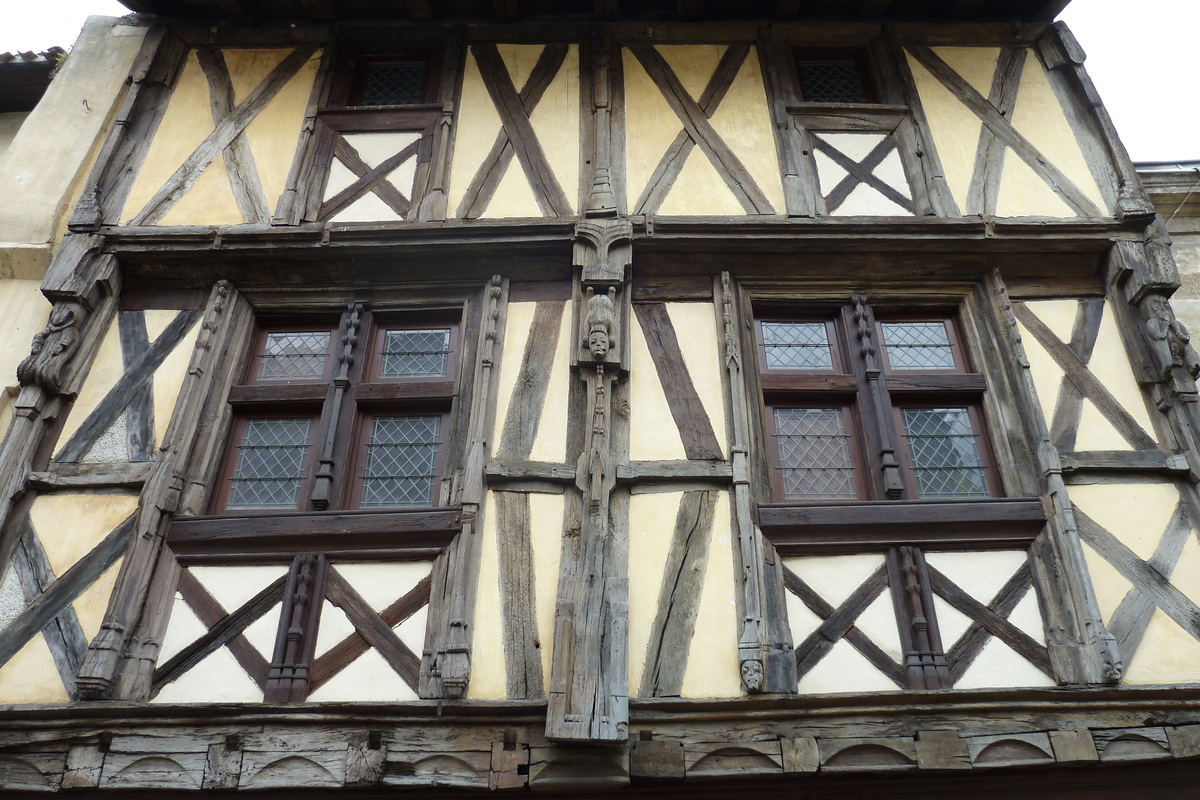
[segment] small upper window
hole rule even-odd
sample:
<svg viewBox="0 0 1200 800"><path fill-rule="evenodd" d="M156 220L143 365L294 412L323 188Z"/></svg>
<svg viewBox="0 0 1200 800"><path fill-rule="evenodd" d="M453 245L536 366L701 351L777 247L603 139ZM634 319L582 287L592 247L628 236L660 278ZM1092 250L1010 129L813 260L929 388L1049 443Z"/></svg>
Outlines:
<svg viewBox="0 0 1200 800"><path fill-rule="evenodd" d="M802 98L805 102L820 103L873 103L878 102L865 60L859 53L816 53L802 52L797 54L796 63Z"/></svg>
<svg viewBox="0 0 1200 800"><path fill-rule="evenodd" d="M352 105L367 106L388 106L421 104L427 102L428 76L427 60L419 58L372 57L364 60L360 67L357 83L358 90L352 100Z"/></svg>

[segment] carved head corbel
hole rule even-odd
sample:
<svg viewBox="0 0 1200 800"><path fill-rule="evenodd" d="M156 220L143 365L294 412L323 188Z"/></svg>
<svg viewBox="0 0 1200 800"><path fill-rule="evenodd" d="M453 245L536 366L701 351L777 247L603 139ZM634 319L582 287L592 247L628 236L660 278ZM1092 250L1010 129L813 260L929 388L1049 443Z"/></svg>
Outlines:
<svg viewBox="0 0 1200 800"><path fill-rule="evenodd" d="M616 286L610 286L606 294L597 295L592 287L588 287L586 291L587 298L586 302L587 314L586 319L587 337L586 344L594 361L602 362L607 358L616 322L615 308Z"/></svg>

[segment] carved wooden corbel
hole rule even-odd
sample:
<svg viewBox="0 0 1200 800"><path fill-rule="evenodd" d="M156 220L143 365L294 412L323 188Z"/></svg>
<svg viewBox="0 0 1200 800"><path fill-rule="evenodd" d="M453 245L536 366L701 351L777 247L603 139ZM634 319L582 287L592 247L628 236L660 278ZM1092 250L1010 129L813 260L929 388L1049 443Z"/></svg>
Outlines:
<svg viewBox="0 0 1200 800"><path fill-rule="evenodd" d="M34 336L30 355L17 366L17 376L21 386L36 386L52 394L60 393L64 384L64 372L81 339L81 328L91 312L82 303L75 301L59 301L53 308L45 328Z"/></svg>

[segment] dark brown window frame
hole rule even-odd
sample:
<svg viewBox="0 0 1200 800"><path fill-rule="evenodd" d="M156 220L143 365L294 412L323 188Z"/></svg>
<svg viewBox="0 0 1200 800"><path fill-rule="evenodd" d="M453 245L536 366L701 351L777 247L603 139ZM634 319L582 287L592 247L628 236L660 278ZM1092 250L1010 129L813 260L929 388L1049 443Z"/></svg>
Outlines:
<svg viewBox="0 0 1200 800"><path fill-rule="evenodd" d="M815 105L847 105L818 100L810 100L805 94L804 82L800 67L804 63L816 63L832 61L851 61L857 66L864 93L864 101L852 105L876 105L882 102L879 77L866 47L825 47L794 44L791 47L792 60L795 66L797 81L797 90L803 102Z"/></svg>
<svg viewBox="0 0 1200 800"><path fill-rule="evenodd" d="M870 425L890 425L891 443L903 483L900 499L884 499L877 473L869 478L872 499L779 501L782 491L776 484L770 488L776 502L759 502L755 519L779 556L800 556L883 553L903 653L902 684L912 690L948 689L953 683L934 605L934 589L925 560L925 550L1027 550L1045 526L1046 514L1041 498L1004 497L984 413L984 395L988 387L983 374L969 372L972 359L964 334L962 316L942 307L932 310L875 314L867 298L859 296L834 311L829 305L813 304L816 313L794 313L774 300L758 307L753 327L763 404L765 450L760 458L775 484L779 461L773 438L774 407L845 408L844 419L854 418L862 445L851 453L868 469L855 469L857 474L883 467L876 449L888 443L886 433L870 433ZM951 499L916 498L916 481L901 420L903 408L944 406L968 408L990 497ZM835 370L767 370L760 320L800 320L833 319L826 329L837 334L830 342ZM890 370L883 344L882 322L940 320L946 323L956 369ZM859 347L858 333L866 334L874 352Z"/></svg>

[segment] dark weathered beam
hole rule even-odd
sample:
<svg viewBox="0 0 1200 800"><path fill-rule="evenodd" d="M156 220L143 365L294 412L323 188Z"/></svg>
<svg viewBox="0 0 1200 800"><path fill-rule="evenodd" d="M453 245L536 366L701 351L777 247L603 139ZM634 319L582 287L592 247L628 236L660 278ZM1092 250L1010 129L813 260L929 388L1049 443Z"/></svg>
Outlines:
<svg viewBox="0 0 1200 800"><path fill-rule="evenodd" d="M704 0L677 0L676 6L678 18L685 20L698 20L704 15Z"/></svg>
<svg viewBox="0 0 1200 800"><path fill-rule="evenodd" d="M782 554L810 554L821 552L877 551L895 545L922 545L944 549L1014 549L1028 546L1042 529L1046 519L1041 500L1036 498L997 498L989 500L860 503L788 504L765 504L758 507L758 520L763 532Z"/></svg>
<svg viewBox="0 0 1200 800"><path fill-rule="evenodd" d="M510 21L517 20L520 15L518 0L492 0L493 9L497 17L503 20Z"/></svg>
<svg viewBox="0 0 1200 800"><path fill-rule="evenodd" d="M619 0L594 0L595 15L602 19L614 19L620 14L620 4Z"/></svg>
<svg viewBox="0 0 1200 800"><path fill-rule="evenodd" d="M405 2L411 17L418 20L429 19L433 16L431 4L430 0L405 0Z"/></svg>
<svg viewBox="0 0 1200 800"><path fill-rule="evenodd" d="M886 12L891 3L891 0L861 0L858 10L858 15L862 17L880 17Z"/></svg>
<svg viewBox="0 0 1200 800"><path fill-rule="evenodd" d="M328 21L336 20L339 16L332 0L302 0L305 9L309 11L313 18L317 20Z"/></svg>
<svg viewBox="0 0 1200 800"><path fill-rule="evenodd" d="M800 10L803 0L776 0L775 9L775 16L781 18L789 18L795 16Z"/></svg>
<svg viewBox="0 0 1200 800"><path fill-rule="evenodd" d="M216 0L219 7L233 18L243 22L254 22L254 17L247 4L242 0Z"/></svg>
<svg viewBox="0 0 1200 800"><path fill-rule="evenodd" d="M1184 473L1188 471L1188 464L1185 454L1169 454L1156 450L1060 452L1060 456L1064 473L1076 471L1101 470L1171 473Z"/></svg>

